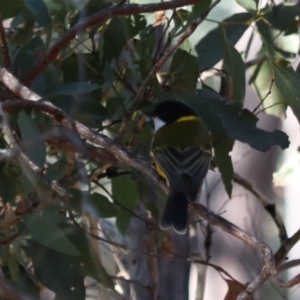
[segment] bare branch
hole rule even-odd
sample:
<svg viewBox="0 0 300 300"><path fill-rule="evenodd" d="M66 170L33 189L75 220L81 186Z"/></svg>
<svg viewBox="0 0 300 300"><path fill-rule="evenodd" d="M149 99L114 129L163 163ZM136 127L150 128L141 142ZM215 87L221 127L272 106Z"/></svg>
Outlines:
<svg viewBox="0 0 300 300"><path fill-rule="evenodd" d="M235 173L234 176L234 181L243 187L256 197L266 210L274 221L277 227L279 232L279 236L281 244L285 243L286 242L288 238L286 230L281 216L277 210L275 204L271 204L268 200L255 189L250 182L243 178L239 175Z"/></svg>

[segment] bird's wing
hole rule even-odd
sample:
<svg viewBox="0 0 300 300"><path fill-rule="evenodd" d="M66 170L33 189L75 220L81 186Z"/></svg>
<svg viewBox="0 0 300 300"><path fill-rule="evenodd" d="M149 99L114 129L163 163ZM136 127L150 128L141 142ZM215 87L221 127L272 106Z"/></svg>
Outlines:
<svg viewBox="0 0 300 300"><path fill-rule="evenodd" d="M178 180L178 175L183 176L183 179L186 174L186 181L188 185L187 189L188 191L190 200L194 200L200 187L201 187L203 183L210 166L211 158L211 154L203 151L199 147L189 148L181 148L166 147L158 149L154 152L154 156L157 162L167 175L168 178L171 184Z"/></svg>

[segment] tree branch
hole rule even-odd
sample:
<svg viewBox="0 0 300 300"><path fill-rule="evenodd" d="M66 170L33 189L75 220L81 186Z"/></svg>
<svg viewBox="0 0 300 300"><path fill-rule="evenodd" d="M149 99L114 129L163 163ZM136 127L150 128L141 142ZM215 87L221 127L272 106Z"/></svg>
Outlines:
<svg viewBox="0 0 300 300"><path fill-rule="evenodd" d="M24 85L30 85L33 81L47 66L50 62L54 60L63 47L71 41L81 31L89 27L97 25L104 22L113 17L125 15L134 15L142 13L149 13L169 9L173 9L184 6L203 2L205 0L175 0L171 1L165 2L146 4L142 5L134 4L124 4L122 5L116 4L100 11L92 15L86 19L78 23L67 31L52 47L48 53L42 59L37 66L35 66L29 74L24 81Z"/></svg>
<svg viewBox="0 0 300 300"><path fill-rule="evenodd" d="M118 134L117 140L120 140L127 128L129 124L133 114L140 104L145 100L143 96L146 90L149 85L150 81L156 74L165 63L167 60L182 43L191 35L202 22L207 15L221 0L216 0L207 10L204 14L195 20L185 31L178 39L162 56L155 64L150 72L139 89L131 106L128 110L125 117Z"/></svg>
<svg viewBox="0 0 300 300"><path fill-rule="evenodd" d="M70 123L74 123L76 128L72 128L76 134L94 144L102 147L119 161L124 163L131 167L140 171L151 180L157 184L165 191L168 191L165 183L159 178L157 174L145 160L140 156L134 153L103 135L93 131L79 122L69 119L62 110L58 108L51 103L46 101L41 102L37 102L41 97L25 87L11 74L5 68L0 68L0 79L8 88L12 84L6 84L6 79L11 78L17 86L12 86L12 90L20 97L29 96L31 100L23 100L18 103L25 102L45 113L50 117L54 119L62 125L69 128ZM190 204L189 209L194 211L210 223L218 227L222 230L234 236L253 248L259 250L262 256L263 264L261 271L247 286L245 291L240 294L238 300L246 299L249 293L253 293L267 280L271 278L281 287L289 287L299 283L300 279L300 274L296 276L286 283L276 277L276 268L271 249L267 245L223 218L215 214L207 208L198 204ZM52 182L47 182L55 192L59 194L61 198L65 199L68 195L57 185ZM40 169L27 159L23 157L22 158L36 173L40 174ZM290 243L294 245L295 241L299 239L300 231L289 239ZM8 107L16 104L4 104ZM290 249L287 245L285 250ZM48 179L43 177L44 181Z"/></svg>
<svg viewBox="0 0 300 300"><path fill-rule="evenodd" d="M234 175L234 181L243 187L253 195L257 198L262 205L269 214L273 220L278 229L279 233L279 236L281 244L284 244L288 239L287 233L281 216L277 210L275 204L273 204L269 203L267 199L256 190L249 181L246 180L236 173Z"/></svg>

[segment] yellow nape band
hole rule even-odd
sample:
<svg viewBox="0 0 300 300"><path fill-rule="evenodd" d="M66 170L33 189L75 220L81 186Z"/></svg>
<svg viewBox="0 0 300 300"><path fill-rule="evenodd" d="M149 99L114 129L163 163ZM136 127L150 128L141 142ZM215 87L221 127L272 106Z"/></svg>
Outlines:
<svg viewBox="0 0 300 300"><path fill-rule="evenodd" d="M199 120L199 117L194 115L189 115L191 116L186 116L182 117L175 122L179 122L190 121Z"/></svg>

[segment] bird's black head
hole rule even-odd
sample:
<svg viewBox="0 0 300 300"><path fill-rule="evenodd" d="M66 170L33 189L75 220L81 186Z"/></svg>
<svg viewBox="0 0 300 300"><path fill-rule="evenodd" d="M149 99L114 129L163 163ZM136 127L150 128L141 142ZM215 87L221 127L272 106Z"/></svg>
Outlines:
<svg viewBox="0 0 300 300"><path fill-rule="evenodd" d="M193 110L188 106L185 104L181 102L170 100L169 101L165 101L157 105L153 111L152 112L147 114L149 116L153 118L157 117L158 118L167 124L173 123L182 117L187 116L195 116L197 115L194 110Z"/></svg>

